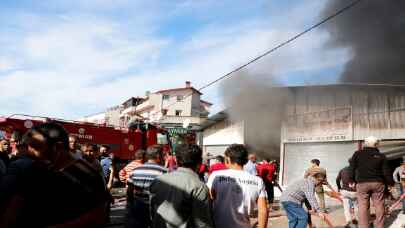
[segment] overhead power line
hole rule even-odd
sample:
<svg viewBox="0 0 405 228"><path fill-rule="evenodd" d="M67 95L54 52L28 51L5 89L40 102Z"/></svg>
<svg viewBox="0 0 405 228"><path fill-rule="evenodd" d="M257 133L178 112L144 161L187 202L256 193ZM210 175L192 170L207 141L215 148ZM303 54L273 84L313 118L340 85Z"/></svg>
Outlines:
<svg viewBox="0 0 405 228"><path fill-rule="evenodd" d="M229 77L233 74L264 57L286 45L290 43L309 32L325 23L334 18L353 7L362 1L363 0L356 0L329 16L317 23L311 26L305 30L299 33L287 40L281 43L269 50L246 63L240 66L228 73L209 83L198 89L202 90L220 81Z"/></svg>
<svg viewBox="0 0 405 228"><path fill-rule="evenodd" d="M309 27L303 31L299 33L285 41L277 45L269 50L258 56L254 58L248 62L240 66L218 78L213 81L212 81L198 89L200 91L205 89L220 81L230 77L235 73L241 70L251 64L270 54L283 47L291 43L307 33L311 32L311 31L320 26L340 15L346 11L352 8L364 0L354 0L349 4L345 6L329 16L318 22ZM164 107L167 108L177 103L178 102L174 102ZM193 92L183 97L185 98L184 99L190 96L192 96Z"/></svg>

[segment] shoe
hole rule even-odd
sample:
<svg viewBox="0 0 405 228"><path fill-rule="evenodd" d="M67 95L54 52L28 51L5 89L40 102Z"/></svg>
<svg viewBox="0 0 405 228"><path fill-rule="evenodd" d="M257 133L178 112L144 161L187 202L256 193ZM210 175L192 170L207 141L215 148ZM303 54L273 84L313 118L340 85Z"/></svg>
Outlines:
<svg viewBox="0 0 405 228"><path fill-rule="evenodd" d="M347 223L344 227L345 228L351 228L351 222Z"/></svg>
<svg viewBox="0 0 405 228"><path fill-rule="evenodd" d="M357 225L358 223L359 222L355 219L353 219L352 222L352 224Z"/></svg>

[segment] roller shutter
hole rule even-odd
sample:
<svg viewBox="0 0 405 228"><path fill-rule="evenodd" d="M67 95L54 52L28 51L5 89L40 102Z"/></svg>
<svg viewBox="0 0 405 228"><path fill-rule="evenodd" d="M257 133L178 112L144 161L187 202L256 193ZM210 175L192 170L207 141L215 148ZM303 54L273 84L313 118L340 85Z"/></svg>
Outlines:
<svg viewBox="0 0 405 228"><path fill-rule="evenodd" d="M287 185L295 180L302 178L306 169L310 166L310 160L317 158L321 163L321 167L326 168L328 176L328 181L333 185L335 185L336 176L342 168L348 165L348 160L353 154L357 147L356 143L352 142L330 142L326 143L288 143L284 145L284 152L285 150L284 160L283 185Z"/></svg>

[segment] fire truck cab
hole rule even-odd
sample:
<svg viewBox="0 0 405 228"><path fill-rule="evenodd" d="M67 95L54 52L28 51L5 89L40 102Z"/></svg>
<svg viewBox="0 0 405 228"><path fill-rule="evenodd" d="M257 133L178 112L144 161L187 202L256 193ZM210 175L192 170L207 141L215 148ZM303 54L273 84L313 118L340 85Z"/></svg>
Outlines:
<svg viewBox="0 0 405 228"><path fill-rule="evenodd" d="M83 122L49 118L25 115L14 115L7 117L0 117L0 133L6 138L10 138L13 133L17 132L21 135L34 126L48 122L55 122L62 125L70 135L76 136L80 144L86 142L99 145L108 145L110 148L116 159L123 161L133 160L135 153L138 149L145 149L149 146L159 144L163 146L165 152L170 151L170 143L167 132L166 130L150 124L141 122L137 122L133 124L128 128L117 127Z"/></svg>

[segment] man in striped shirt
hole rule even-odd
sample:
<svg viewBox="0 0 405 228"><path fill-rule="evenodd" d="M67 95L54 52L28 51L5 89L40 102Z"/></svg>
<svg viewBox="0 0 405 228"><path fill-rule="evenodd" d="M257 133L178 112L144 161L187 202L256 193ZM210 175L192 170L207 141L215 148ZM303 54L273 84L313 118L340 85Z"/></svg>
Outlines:
<svg viewBox="0 0 405 228"><path fill-rule="evenodd" d="M123 169L120 170L119 174L119 178L121 182L126 183L128 179L130 174L132 173L134 169L144 164L145 151L141 149L139 149L135 154L135 160L126 165Z"/></svg>
<svg viewBox="0 0 405 228"><path fill-rule="evenodd" d="M127 181L128 188L127 189L127 204L128 208L127 223L127 227L133 227L144 228L151 227L150 212L149 198L150 194L149 188L153 180L157 177L167 172L167 169L162 166L163 162L163 152L161 146L153 146L148 148L145 155L146 163L134 169L130 175Z"/></svg>
<svg viewBox="0 0 405 228"><path fill-rule="evenodd" d="M326 177L324 173L317 173L312 176L308 177L307 179L303 179L293 183L282 193L280 200L281 203L286 212L288 218L289 224L289 228L306 228L308 221L308 216L306 211L302 208L302 204L306 198L309 202L313 210L323 219L325 218L326 214L321 211L318 203L315 196L315 187L320 185L324 182Z"/></svg>

